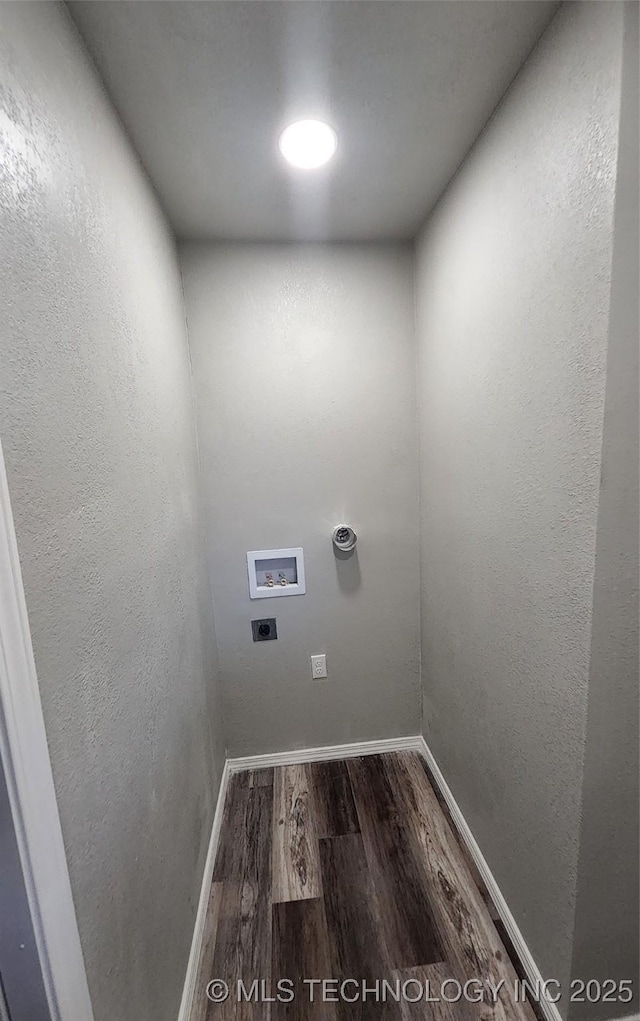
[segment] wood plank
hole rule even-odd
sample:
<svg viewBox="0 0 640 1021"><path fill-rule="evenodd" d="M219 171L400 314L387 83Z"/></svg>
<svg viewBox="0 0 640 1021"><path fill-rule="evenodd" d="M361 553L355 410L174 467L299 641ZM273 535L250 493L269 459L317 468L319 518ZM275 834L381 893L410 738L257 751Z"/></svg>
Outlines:
<svg viewBox="0 0 640 1021"><path fill-rule="evenodd" d="M316 833L314 804L308 767L304 764L280 767L275 770L273 796L273 903L316 898L322 895L318 842Z"/></svg>
<svg viewBox="0 0 640 1021"><path fill-rule="evenodd" d="M243 774L231 774L225 800L219 842L213 874L213 882L221 882L238 876L241 863L241 843L238 838L243 833L244 819L248 794Z"/></svg>
<svg viewBox="0 0 640 1021"><path fill-rule="evenodd" d="M268 979L270 974L271 948L271 866L273 797L270 788L260 787L251 791L245 819L245 835L246 851L244 857L242 877L241 931L242 951L242 972L244 977Z"/></svg>
<svg viewBox="0 0 640 1021"><path fill-rule="evenodd" d="M349 777L346 772L330 781L315 784L313 789L316 814L316 826L318 839L360 832L360 828Z"/></svg>
<svg viewBox="0 0 640 1021"><path fill-rule="evenodd" d="M248 785L250 788L259 787L273 787L274 779L274 770L272 767L262 768L263 769L250 770L248 774Z"/></svg>
<svg viewBox="0 0 640 1021"><path fill-rule="evenodd" d="M320 853L325 904L333 977L343 980L348 978L371 985L377 980L390 979L392 972L387 960L385 947L381 937L381 922L380 911L371 880L361 835L351 834L320 840ZM361 999L352 1004L342 1001L335 1006L339 1021L365 1021L370 1018L400 1021L400 1006L395 1003L377 1003Z"/></svg>
<svg viewBox="0 0 640 1021"><path fill-rule="evenodd" d="M213 967L214 954L223 890L223 883L212 883L208 902L206 918L198 964L194 998L189 1021L205 1021L209 1001L206 995L206 988L209 981L214 978Z"/></svg>
<svg viewBox="0 0 640 1021"><path fill-rule="evenodd" d="M417 754L408 752L387 754L385 765L410 824L412 840L422 860L427 877L430 895L447 961L458 968L462 979L476 979L496 985L505 980L492 1012L495 1021L534 1021L535 1016L529 1003L515 1003L512 998L516 974L497 932L485 903L466 864L465 858L443 814Z"/></svg>
<svg viewBox="0 0 640 1021"><path fill-rule="evenodd" d="M348 766L368 864L380 906L381 920L390 962L395 969L431 964L444 960L444 952L436 930L424 870L410 838L410 829L396 791L385 770L384 756L368 756L350 760Z"/></svg>
<svg viewBox="0 0 640 1021"><path fill-rule="evenodd" d="M499 937L502 943L518 977L521 981L525 981L528 977L524 967L517 953L509 935L501 919L491 915ZM527 1002L530 1004L537 1021L546 1021L546 1017L543 1010L541 1001L534 998L531 992L525 986Z"/></svg>
<svg viewBox="0 0 640 1021"><path fill-rule="evenodd" d="M341 777L347 776L347 771L346 760L327 760L309 763L312 782L314 786L330 782Z"/></svg>
<svg viewBox="0 0 640 1021"><path fill-rule="evenodd" d="M424 1002L427 995L431 1001L438 997L441 984L444 980L450 977L450 969L442 963L398 971L396 975L403 985L408 982L401 1003L401 1009L402 1021L456 1021L459 1016L459 1005L457 1014L453 1004L438 1002ZM430 991L414 1002L413 998L418 995L418 989ZM411 986L412 979L417 981L415 991Z"/></svg>
<svg viewBox="0 0 640 1021"><path fill-rule="evenodd" d="M223 884L216 943L212 967L213 977L221 979L229 984L232 993L224 1004L211 1004L206 1015L207 1021L238 1021L269 1021L270 1003L238 1003L236 993L238 980L242 979L247 989L255 979L271 982L271 853L273 796L270 788L260 787L252 789L240 789L243 796L235 802L243 806L241 826L235 833L236 850L229 863L228 877Z"/></svg>
<svg viewBox="0 0 640 1021"><path fill-rule="evenodd" d="M499 919L499 914L477 866L452 817L449 807L436 782L426 761L421 758L421 764L445 818L461 850L468 868L493 920Z"/></svg>
<svg viewBox="0 0 640 1021"><path fill-rule="evenodd" d="M322 898L317 898L273 904L272 994L276 995L278 979L290 979L294 984L294 999L291 1003L279 1002L272 1004L271 1021L336 1021L335 1006L331 1003L323 1003L317 993L318 987L314 987L314 997L310 996L310 986L303 984L303 979L324 979L332 977L329 942L324 904Z"/></svg>
<svg viewBox="0 0 640 1021"><path fill-rule="evenodd" d="M261 786L273 786L273 777L274 771L272 767L266 767L255 769L246 769L236 773L231 774L234 783L237 787L244 788L251 788Z"/></svg>
<svg viewBox="0 0 640 1021"><path fill-rule="evenodd" d="M394 976L400 983L402 1021L493 1021L493 1009L490 1001L491 993L475 985L469 989L467 998L463 995L457 1000L458 993L464 986L464 979L460 979L460 973L458 968L447 963L432 964L394 972ZM481 991L484 1002L471 1002ZM422 992L421 1000L416 998Z"/></svg>

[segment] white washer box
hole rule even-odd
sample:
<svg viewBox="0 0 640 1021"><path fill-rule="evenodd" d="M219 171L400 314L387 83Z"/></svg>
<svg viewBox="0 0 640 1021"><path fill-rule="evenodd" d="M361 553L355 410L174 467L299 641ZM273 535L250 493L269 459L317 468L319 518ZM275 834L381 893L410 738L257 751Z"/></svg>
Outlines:
<svg viewBox="0 0 640 1021"><path fill-rule="evenodd" d="M250 599L281 597L306 594L303 548L290 548L247 552L247 563Z"/></svg>

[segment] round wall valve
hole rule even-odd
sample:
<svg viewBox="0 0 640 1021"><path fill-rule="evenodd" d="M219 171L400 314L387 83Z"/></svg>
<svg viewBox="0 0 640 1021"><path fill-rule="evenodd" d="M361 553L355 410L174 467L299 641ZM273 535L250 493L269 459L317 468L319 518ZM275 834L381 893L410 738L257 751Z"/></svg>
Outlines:
<svg viewBox="0 0 640 1021"><path fill-rule="evenodd" d="M352 527L342 524L335 527L332 534L332 540L335 548L343 552L348 552L355 548L357 540L357 536Z"/></svg>

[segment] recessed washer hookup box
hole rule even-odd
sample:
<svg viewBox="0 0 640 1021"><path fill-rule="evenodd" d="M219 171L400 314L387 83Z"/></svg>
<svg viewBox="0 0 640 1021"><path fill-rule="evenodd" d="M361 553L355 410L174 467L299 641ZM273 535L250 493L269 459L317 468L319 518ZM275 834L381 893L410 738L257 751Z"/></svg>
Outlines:
<svg viewBox="0 0 640 1021"><path fill-rule="evenodd" d="M247 563L250 598L252 599L299 595L305 594L306 591L303 548L288 548L247 552Z"/></svg>

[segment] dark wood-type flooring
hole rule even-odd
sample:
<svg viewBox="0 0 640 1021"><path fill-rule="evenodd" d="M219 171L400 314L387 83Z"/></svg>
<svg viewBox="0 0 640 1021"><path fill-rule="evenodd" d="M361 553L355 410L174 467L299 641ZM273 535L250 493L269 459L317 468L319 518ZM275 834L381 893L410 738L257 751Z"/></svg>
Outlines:
<svg viewBox="0 0 640 1021"><path fill-rule="evenodd" d="M229 782L191 1021L367 1021L492 1021L536 1021L531 1005L514 1001L515 968L485 889L432 786L425 764L417 753L404 752L235 773ZM471 979L503 987L495 1000L485 991L484 1002L412 1002L375 995L375 982L387 979L392 989L412 978L418 981L404 987L413 999L429 979L431 997L438 997L445 979L462 983ZM322 988L314 986L314 1003L304 979L356 979L341 991L327 990L338 1002L322 1002ZM206 996L206 986L211 979L223 979L231 990L226 1002L214 1005ZM255 979L264 981L252 1003L237 1000L238 979L249 992ZM282 978L290 981L282 998L294 995L292 1002L269 1002ZM445 986L449 999L455 994L455 984Z"/></svg>

